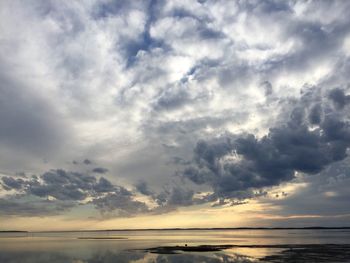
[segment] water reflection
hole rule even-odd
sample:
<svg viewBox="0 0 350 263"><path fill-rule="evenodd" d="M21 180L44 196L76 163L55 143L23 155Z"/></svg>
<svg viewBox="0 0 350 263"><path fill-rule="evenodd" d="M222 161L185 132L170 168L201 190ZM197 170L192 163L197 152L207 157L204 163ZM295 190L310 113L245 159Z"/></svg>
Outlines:
<svg viewBox="0 0 350 263"><path fill-rule="evenodd" d="M237 255L215 254L210 257L209 256L195 255L184 254L182 255L162 255L158 256L154 262L160 263L188 263L197 262L216 263L220 262L221 263L227 262L246 263L250 263L255 262L254 260L244 256L238 255ZM154 261L147 261L149 262L153 262Z"/></svg>
<svg viewBox="0 0 350 263"><path fill-rule="evenodd" d="M350 244L350 231L320 230L270 230L244 230L180 231L172 231L114 231L82 232L11 233L0 233L0 263L93 263L130 262L134 263L173 262L179 263L192 262L231 262L246 263L259 262L262 257L267 262L334 262L336 257L339 262L350 262L350 245L341 248L341 244ZM152 254L143 249L167 246L180 246L185 244L189 246L208 245L222 245L233 244L238 246L218 252L191 252L179 254ZM278 245L280 244L320 244L321 247L308 247L296 249L278 248L270 245ZM339 244L330 246L325 244Z"/></svg>
<svg viewBox="0 0 350 263"><path fill-rule="evenodd" d="M156 263L190 263L194 262L221 263L227 262L246 263L256 262L252 259L241 255L229 255L222 253L216 253L204 255L194 254L183 254L161 255L156 255L156 254L126 251L120 252L107 251L103 253L97 253L88 258L79 258L62 253L48 252L26 252L14 253L15 252L8 253L0 253L0 262L13 263L23 262L24 263L48 263L46 262L55 263L113 263L117 262L120 263L139 263L143 262Z"/></svg>

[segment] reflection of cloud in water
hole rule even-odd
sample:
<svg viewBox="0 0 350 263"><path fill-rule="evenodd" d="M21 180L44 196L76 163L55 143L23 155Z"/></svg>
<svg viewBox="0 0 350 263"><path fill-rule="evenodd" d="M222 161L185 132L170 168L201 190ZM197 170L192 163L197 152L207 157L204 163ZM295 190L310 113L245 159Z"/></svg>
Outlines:
<svg viewBox="0 0 350 263"><path fill-rule="evenodd" d="M75 260L64 254L60 253L49 253L37 252L39 253L31 252L5 252L7 253L0 252L0 262L13 263L42 263L46 262L55 263L61 263L65 262L70 263L81 263L77 260Z"/></svg>
<svg viewBox="0 0 350 263"><path fill-rule="evenodd" d="M111 262L126 263L136 261L144 258L144 253L137 253L123 252L115 253L108 251L104 253L97 253L89 258L84 258L83 256L80 258L66 254L62 253L48 252L5 252L7 253L0 252L0 262L13 263L50 263L113 263Z"/></svg>
<svg viewBox="0 0 350 263"><path fill-rule="evenodd" d="M217 263L233 262L238 263L249 263L256 262L245 256L237 255L231 255L215 253L215 254L200 255L196 254L187 254L165 255L159 255L156 259L155 263L187 263L196 262Z"/></svg>
<svg viewBox="0 0 350 263"><path fill-rule="evenodd" d="M107 251L103 253L97 253L89 258L84 258L82 255L81 258L62 253L48 252L5 252L0 252L0 262L13 263L48 263L46 262L55 263L110 263L114 262L123 263L153 263L180 263L203 262L212 263L221 262L221 263L225 262L248 263L255 262L245 256L237 255L229 255L222 253L205 253L205 255L193 254L183 254L159 255L147 253L131 252L126 251L116 252Z"/></svg>

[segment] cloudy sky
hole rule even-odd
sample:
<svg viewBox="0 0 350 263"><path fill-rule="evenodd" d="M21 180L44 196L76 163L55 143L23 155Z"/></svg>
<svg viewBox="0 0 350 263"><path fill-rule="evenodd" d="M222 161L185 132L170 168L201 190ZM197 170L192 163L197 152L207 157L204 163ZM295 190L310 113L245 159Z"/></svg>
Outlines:
<svg viewBox="0 0 350 263"><path fill-rule="evenodd" d="M4 0L0 2L0 229L21 229L30 230L128 228L274 226L345 226L350 218L350 156L350 81L350 1L279 1L143 0L30 1Z"/></svg>

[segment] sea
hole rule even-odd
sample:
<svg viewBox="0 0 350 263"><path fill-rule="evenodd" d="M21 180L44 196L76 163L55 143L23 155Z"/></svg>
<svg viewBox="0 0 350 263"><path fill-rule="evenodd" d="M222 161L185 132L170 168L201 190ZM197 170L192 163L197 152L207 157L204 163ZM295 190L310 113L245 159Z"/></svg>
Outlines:
<svg viewBox="0 0 350 263"><path fill-rule="evenodd" d="M283 262L350 262L350 229L265 229L261 230L253 229L211 229L207 230L200 229L196 230L151 230L95 231L60 232L0 232L0 263L87 263L160 262L177 262L181 263L190 262ZM220 245L231 245L226 248L213 251L201 251L191 250L200 246L221 248ZM177 250L177 246L186 250ZM165 246L166 249L158 249Z"/></svg>

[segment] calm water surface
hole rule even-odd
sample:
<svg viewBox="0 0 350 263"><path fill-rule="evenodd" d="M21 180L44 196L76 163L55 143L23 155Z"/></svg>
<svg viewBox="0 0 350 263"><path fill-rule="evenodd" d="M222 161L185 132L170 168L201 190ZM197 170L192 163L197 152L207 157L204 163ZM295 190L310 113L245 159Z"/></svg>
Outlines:
<svg viewBox="0 0 350 263"><path fill-rule="evenodd" d="M193 231L187 230L166 231L114 231L92 232L75 232L17 233L0 233L0 263L40 263L44 262L57 263L70 263L137 262L259 262L260 258L277 253L282 249L274 248L234 248L218 252L190 252L171 255L160 255L147 252L141 249L163 246L184 245L214 245L223 244L246 245L269 245L292 244L350 244L350 230L219 230L199 230Z"/></svg>

